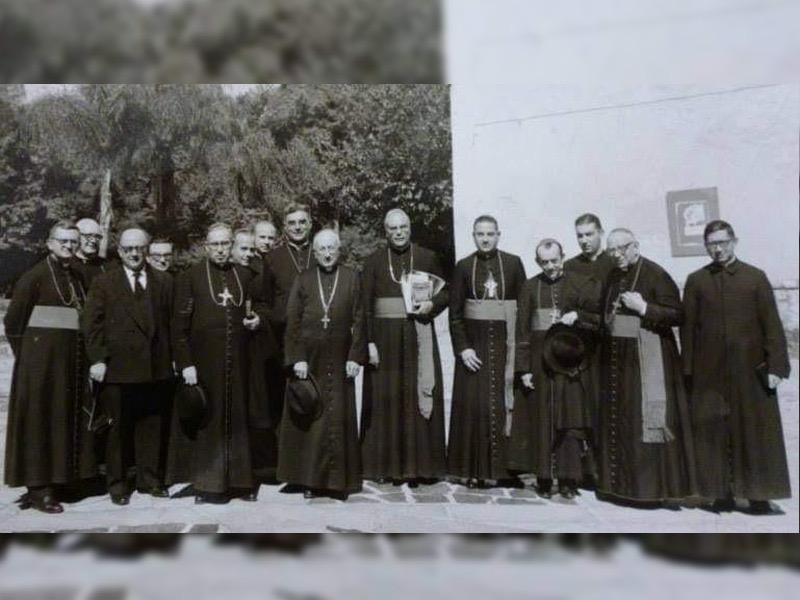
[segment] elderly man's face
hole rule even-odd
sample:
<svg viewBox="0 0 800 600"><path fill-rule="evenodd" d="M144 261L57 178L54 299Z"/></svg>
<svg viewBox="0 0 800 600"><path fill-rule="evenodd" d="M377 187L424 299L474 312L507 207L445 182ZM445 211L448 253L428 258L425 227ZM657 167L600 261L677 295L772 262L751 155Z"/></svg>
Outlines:
<svg viewBox="0 0 800 600"><path fill-rule="evenodd" d="M140 230L131 229L123 232L120 238L118 246L118 252L122 263L130 269L135 271L143 268L147 252L148 242L146 234Z"/></svg>
<svg viewBox="0 0 800 600"><path fill-rule="evenodd" d="M158 242L150 244L147 261L154 269L161 271L167 271L171 268L174 257L172 244L164 242Z"/></svg>
<svg viewBox="0 0 800 600"><path fill-rule="evenodd" d="M340 242L334 235L318 237L315 241L313 249L316 262L324 269L328 270L332 269L337 263L340 255Z"/></svg>
<svg viewBox="0 0 800 600"><path fill-rule="evenodd" d="M252 235L244 234L236 234L231 253L231 257L232 261L243 266L248 266L255 253L254 244L254 238Z"/></svg>
<svg viewBox="0 0 800 600"><path fill-rule="evenodd" d="M296 211L285 216L284 229L286 234L290 241L299 244L305 243L308 239L309 234L311 230L311 220L309 214L304 211Z"/></svg>
<svg viewBox="0 0 800 600"><path fill-rule="evenodd" d="M205 244L206 253L211 262L219 266L226 264L230 256L232 244L232 235L231 230L220 228L212 230L208 233Z"/></svg>
<svg viewBox="0 0 800 600"><path fill-rule="evenodd" d="M499 241L500 233L497 227L494 223L482 221L476 224L473 231L473 239L478 250L485 253L490 252L497 248Z"/></svg>
<svg viewBox="0 0 800 600"><path fill-rule="evenodd" d="M632 236L622 233L609 236L606 249L607 254L616 262L616 266L621 269L626 269L637 261L639 257L639 251L638 242Z"/></svg>
<svg viewBox="0 0 800 600"><path fill-rule="evenodd" d="M559 247L554 244L548 248L540 247L537 252L536 261L549 280L554 280L560 277L563 272L563 255Z"/></svg>
<svg viewBox="0 0 800 600"><path fill-rule="evenodd" d="M75 229L65 229L57 228L47 242L47 246L52 255L57 259L66 260L73 256L79 245L79 232Z"/></svg>
<svg viewBox="0 0 800 600"><path fill-rule="evenodd" d="M274 247L277 240L277 231L274 225L270 223L259 223L255 229L255 246L258 252L263 255L270 251Z"/></svg>
<svg viewBox="0 0 800 600"><path fill-rule="evenodd" d="M409 218L405 215L401 213L393 213L386 219L385 226L385 230L388 241L394 248L404 248L410 242L411 234L411 226Z"/></svg>
<svg viewBox="0 0 800 600"><path fill-rule="evenodd" d="M709 255L715 263L724 265L730 262L735 256L736 238L732 237L728 231L723 229L710 233L705 240L705 246Z"/></svg>
<svg viewBox="0 0 800 600"><path fill-rule="evenodd" d="M576 226L576 234L577 240L583 254L587 256L594 256L600 251L602 243L602 232L595 223L590 223L586 224L581 224Z"/></svg>
<svg viewBox="0 0 800 600"><path fill-rule="evenodd" d="M79 228L80 234L80 254L86 257L91 257L96 256L99 250L99 245L102 239L102 231L99 225L94 220L80 224Z"/></svg>

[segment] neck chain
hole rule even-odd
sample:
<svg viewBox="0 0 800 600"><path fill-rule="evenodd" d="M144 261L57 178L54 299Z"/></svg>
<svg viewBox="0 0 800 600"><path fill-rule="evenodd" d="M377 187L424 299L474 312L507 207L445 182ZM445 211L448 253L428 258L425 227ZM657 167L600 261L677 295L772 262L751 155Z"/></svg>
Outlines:
<svg viewBox="0 0 800 600"><path fill-rule="evenodd" d="M292 252L292 248L297 248L299 254L301 248L295 244L291 242L287 242L287 250L293 263L295 268L298 273L304 272L299 261L294 257L294 253ZM309 244L305 269L308 269L310 265L311 249Z"/></svg>
<svg viewBox="0 0 800 600"><path fill-rule="evenodd" d="M67 300L61 290L56 277L52 264L50 255L46 258L52 281L59 297L61 301L65 306L80 309L83 301L85 300L85 294L82 287L78 281L78 285L80 292L80 296L78 294L70 276L67 273L67 279L70 290L70 298Z"/></svg>
<svg viewBox="0 0 800 600"><path fill-rule="evenodd" d="M400 279L396 278L392 263L391 248L387 245L387 253L389 272L391 280L395 283L400 284L402 280L403 274L405 274L405 269L403 269ZM413 262L414 258L413 251L413 246L409 244L410 261L409 268L409 272L414 271Z"/></svg>
<svg viewBox="0 0 800 600"><path fill-rule="evenodd" d="M235 307L239 307L242 305L244 298L243 288L239 277L235 267L231 266L233 272L239 289L239 297L238 302L233 301L234 297L230 292L223 276L223 282L224 288L221 293L215 293L210 270L209 260L207 258L206 263L207 278L209 286L210 296L214 304L223 307L228 307L228 302ZM221 302L217 301L216 296L220 296Z"/></svg>
<svg viewBox="0 0 800 600"><path fill-rule="evenodd" d="M320 301L324 312L324 316L321 320L324 329L327 329L331 320L329 317L329 310L334 298L336 292L340 271L337 267L330 298L326 301L324 295L321 274L321 269L317 268L317 276Z"/></svg>
<svg viewBox="0 0 800 600"><path fill-rule="evenodd" d="M497 284L494 279L491 269L487 267L490 279L484 285L484 290L481 298L478 298L476 290L476 270L478 258L476 253L473 259L472 272L472 294L475 299L482 302L487 299L487 293L489 297L496 295L496 291ZM505 299L506 291L506 284L504 274L504 270L502 258L499 251L497 251L497 257L499 265L499 269L502 295L499 299L502 303Z"/></svg>

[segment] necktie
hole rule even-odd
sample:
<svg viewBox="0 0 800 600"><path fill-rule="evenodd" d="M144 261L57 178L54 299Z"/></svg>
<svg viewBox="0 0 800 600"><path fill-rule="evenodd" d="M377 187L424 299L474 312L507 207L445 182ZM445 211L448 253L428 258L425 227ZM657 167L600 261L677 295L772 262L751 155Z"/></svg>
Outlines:
<svg viewBox="0 0 800 600"><path fill-rule="evenodd" d="M135 297L139 298L143 297L144 289L141 282L142 275L142 271L140 270L134 272L134 293Z"/></svg>

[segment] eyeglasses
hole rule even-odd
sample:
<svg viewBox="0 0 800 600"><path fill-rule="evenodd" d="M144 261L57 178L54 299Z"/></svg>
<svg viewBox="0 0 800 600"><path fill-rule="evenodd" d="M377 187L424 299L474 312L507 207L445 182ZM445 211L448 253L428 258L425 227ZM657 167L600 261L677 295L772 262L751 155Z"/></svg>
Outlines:
<svg viewBox="0 0 800 600"><path fill-rule="evenodd" d="M631 245L636 242L632 241L617 247L613 248L607 248L606 252L609 256L624 255L627 251Z"/></svg>
<svg viewBox="0 0 800 600"><path fill-rule="evenodd" d="M126 254L132 253L136 251L143 253L147 250L147 246L120 246L119 251Z"/></svg>
<svg viewBox="0 0 800 600"><path fill-rule="evenodd" d="M736 240L732 239L724 240L709 242L705 243L706 248L710 249L719 248L724 248L729 246Z"/></svg>
<svg viewBox="0 0 800 600"><path fill-rule="evenodd" d="M50 238L50 240L55 242L63 246L72 245L77 245L79 241L71 238L67 239L61 238Z"/></svg>
<svg viewBox="0 0 800 600"><path fill-rule="evenodd" d="M160 259L171 258L173 255L173 253L152 253L152 252L148 254L152 258L156 258Z"/></svg>
<svg viewBox="0 0 800 600"><path fill-rule="evenodd" d="M221 241L217 242L206 242L206 246L211 248L218 249L230 248L232 245L232 241Z"/></svg>
<svg viewBox="0 0 800 600"><path fill-rule="evenodd" d="M97 241L97 242L101 241L103 236L100 234L86 234L80 233L80 237L88 240Z"/></svg>

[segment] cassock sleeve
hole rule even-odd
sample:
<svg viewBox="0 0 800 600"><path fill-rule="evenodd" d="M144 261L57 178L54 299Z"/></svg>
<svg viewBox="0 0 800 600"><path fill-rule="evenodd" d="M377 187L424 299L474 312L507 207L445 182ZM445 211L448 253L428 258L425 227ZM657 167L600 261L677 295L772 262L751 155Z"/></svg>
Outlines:
<svg viewBox="0 0 800 600"><path fill-rule="evenodd" d="M354 275L354 280L352 293L353 295L352 307L353 305L351 342L348 354L348 360L362 365L366 364L368 358L365 315L363 308L363 296L361 288L362 287L360 274L356 272Z"/></svg>
<svg viewBox="0 0 800 600"><path fill-rule="evenodd" d="M688 376L692 375L694 358L694 340L698 315L699 295L697 279L694 273L688 276L685 286L683 299L685 318L680 332L683 373Z"/></svg>
<svg viewBox="0 0 800 600"><path fill-rule="evenodd" d="M453 347L457 358L465 350L473 347L469 339L464 321L464 307L466 300L467 290L467 283L465 280L468 276L465 269L458 264L455 269L451 283L451 287L449 295L449 319L450 331Z"/></svg>
<svg viewBox="0 0 800 600"><path fill-rule="evenodd" d="M173 308L173 316L171 324L172 342L175 363L179 371L194 364L190 346L190 335L192 318L194 307L194 300L191 282L191 269L179 274L177 278Z"/></svg>
<svg viewBox="0 0 800 600"><path fill-rule="evenodd" d="M81 325L85 337L86 351L90 364L107 361L109 356L105 333L105 325L107 297L106 291L101 278L95 278L90 288L85 307L81 317Z"/></svg>
<svg viewBox="0 0 800 600"><path fill-rule="evenodd" d="M38 279L32 270L20 277L14 287L12 298L4 318L5 333L15 357L19 356L22 343L22 338L32 311L38 299Z"/></svg>
<svg viewBox="0 0 800 600"><path fill-rule="evenodd" d="M264 257L262 272L261 276L262 290L261 295L268 310L268 317L271 322L279 328L285 324L286 318L285 307L282 306L277 291L277 280L272 262L273 258L271 255L274 250Z"/></svg>
<svg viewBox="0 0 800 600"><path fill-rule="evenodd" d="M678 288L672 278L663 269L659 268L652 273L652 285L650 297L643 296L648 305L642 320L642 326L648 329L659 330L681 326L684 320L684 312Z"/></svg>
<svg viewBox="0 0 800 600"><path fill-rule="evenodd" d="M285 356L284 363L289 368L298 362L308 362L308 354L302 336L302 323L303 315L308 298L302 283L304 277L300 276L295 279L289 295L286 314L285 347Z"/></svg>
<svg viewBox="0 0 800 600"><path fill-rule="evenodd" d="M364 317L365 335L369 344L375 341L374 299L375 293L375 271L373 261L370 257L366 262L360 278L361 286L361 304Z"/></svg>
<svg viewBox="0 0 800 600"><path fill-rule="evenodd" d="M512 279L514 287L511 291L514 297L519 297L521 291L527 278L523 262L519 257L516 257L514 268L513 278Z"/></svg>
<svg viewBox="0 0 800 600"><path fill-rule="evenodd" d="M532 305L532 296L530 284L526 282L522 287L519 295L515 337L516 342L515 355L515 373L527 373L531 372L531 334L530 327L532 310L535 308Z"/></svg>
<svg viewBox="0 0 800 600"><path fill-rule="evenodd" d="M763 271L759 271L757 283L757 306L759 322L763 332L764 348L768 369L768 373L776 375L782 378L788 378L790 374L790 364L788 356L786 339L784 329L780 319L772 287Z"/></svg>

